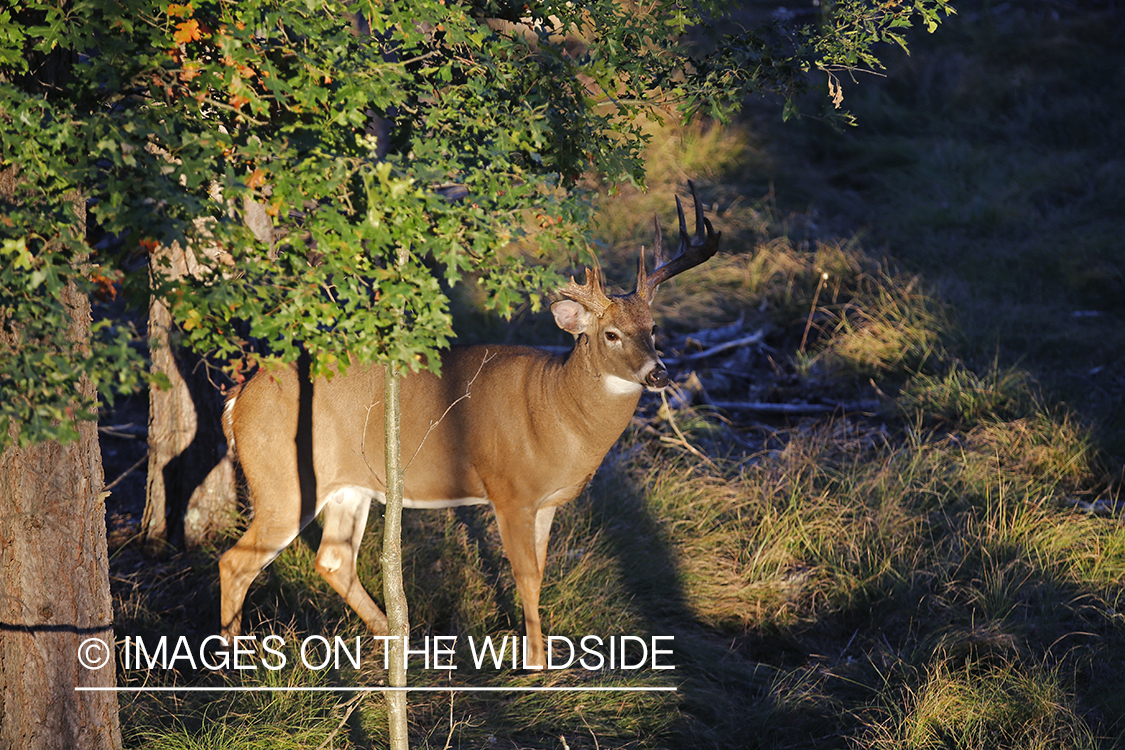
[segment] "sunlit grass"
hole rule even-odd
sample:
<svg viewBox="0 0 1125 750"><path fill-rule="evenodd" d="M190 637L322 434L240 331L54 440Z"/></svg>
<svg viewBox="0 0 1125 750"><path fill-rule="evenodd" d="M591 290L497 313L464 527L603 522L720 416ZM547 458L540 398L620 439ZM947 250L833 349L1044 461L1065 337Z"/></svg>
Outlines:
<svg viewBox="0 0 1125 750"><path fill-rule="evenodd" d="M336 734L345 713L344 700L330 693L292 692L266 692L220 693L218 698L196 698L191 694L140 694L133 701L148 704L125 706L126 717L139 710L168 719L159 727L126 727L124 734L127 746L155 750L280 750L316 748ZM239 679L236 684L251 684L258 687L279 687L324 686L323 674L303 668L293 659L294 666L281 671L257 669L248 680ZM213 687L224 684L220 679Z"/></svg>
<svg viewBox="0 0 1125 750"><path fill-rule="evenodd" d="M982 670L960 667L940 661L931 668L917 687L905 690L903 703L889 708L890 718L872 726L857 746L870 749L938 750L948 748L1017 748L1032 750L1097 748L1098 744L1094 735L1070 702L1066 691L1056 676L1036 668L1022 669L1012 663Z"/></svg>
<svg viewBox="0 0 1125 750"><path fill-rule="evenodd" d="M1027 372L1015 367L1001 368L994 361L985 372L979 374L969 369L961 361L953 360L941 373L920 373L911 378L897 398L900 409L922 413L926 419L956 428L971 427L987 419L1000 420L1026 413L1034 406L1034 395Z"/></svg>

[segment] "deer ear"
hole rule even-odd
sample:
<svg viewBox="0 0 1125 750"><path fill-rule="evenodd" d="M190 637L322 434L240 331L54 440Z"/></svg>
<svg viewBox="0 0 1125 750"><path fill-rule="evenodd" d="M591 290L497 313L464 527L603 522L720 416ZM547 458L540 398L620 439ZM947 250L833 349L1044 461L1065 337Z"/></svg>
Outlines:
<svg viewBox="0 0 1125 750"><path fill-rule="evenodd" d="M585 333L593 318L593 314L578 302L566 299L555 302L551 309L557 324L560 328L572 334L577 335Z"/></svg>

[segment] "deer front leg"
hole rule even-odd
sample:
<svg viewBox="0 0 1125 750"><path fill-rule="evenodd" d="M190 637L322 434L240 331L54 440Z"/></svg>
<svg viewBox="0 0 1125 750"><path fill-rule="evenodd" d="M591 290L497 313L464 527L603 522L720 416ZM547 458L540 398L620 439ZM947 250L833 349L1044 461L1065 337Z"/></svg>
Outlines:
<svg viewBox="0 0 1125 750"><path fill-rule="evenodd" d="M526 638L525 667L542 670L546 666L543 637L539 613L539 600L543 571L539 561L536 536L536 512L530 508L518 508L502 510L498 506L496 513L504 549L510 561L523 608Z"/></svg>
<svg viewBox="0 0 1125 750"><path fill-rule="evenodd" d="M551 527L557 506L551 506L542 508L537 511L535 523L537 560L541 574L545 573L546 558Z"/></svg>

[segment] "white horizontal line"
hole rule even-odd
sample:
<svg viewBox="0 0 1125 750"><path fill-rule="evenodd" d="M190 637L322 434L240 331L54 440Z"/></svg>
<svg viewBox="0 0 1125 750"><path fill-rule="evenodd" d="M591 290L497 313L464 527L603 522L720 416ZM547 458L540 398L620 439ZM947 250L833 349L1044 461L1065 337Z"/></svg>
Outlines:
<svg viewBox="0 0 1125 750"><path fill-rule="evenodd" d="M325 687L321 686L303 687L240 686L230 687L167 686L127 687L74 687L75 692L131 692L135 693L150 692L677 692L677 687L437 687L433 686L413 687Z"/></svg>

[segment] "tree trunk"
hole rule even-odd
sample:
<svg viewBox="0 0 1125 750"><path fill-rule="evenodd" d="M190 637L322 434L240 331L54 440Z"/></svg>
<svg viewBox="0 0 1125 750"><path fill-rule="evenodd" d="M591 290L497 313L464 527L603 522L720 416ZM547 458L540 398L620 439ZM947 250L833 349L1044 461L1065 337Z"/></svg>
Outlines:
<svg viewBox="0 0 1125 750"><path fill-rule="evenodd" d="M401 522L403 502L403 476L401 464L401 423L400 378L395 364L387 364L384 371L384 411L386 498L383 551L381 561L384 580L384 596L390 637L389 656L388 685L393 688L406 687L406 669L403 657L409 633L408 607L404 589L402 570ZM407 693L393 691L387 693L390 750L409 750L408 734Z"/></svg>
<svg viewBox="0 0 1125 750"><path fill-rule="evenodd" d="M11 426L13 444L0 455L0 580L4 581L0 602L0 750L101 750L121 747L116 692L75 692L77 687L114 688L115 682L113 611L109 585L103 474L96 424L89 421L79 426L80 439L66 446L53 441L21 449L15 443L18 425ZM90 329L90 301L71 284L62 295L71 313L71 330L59 333L75 340L88 340ZM86 669L79 658L105 657L107 664L99 669ZM87 380L79 388L92 397L94 386Z"/></svg>
<svg viewBox="0 0 1125 750"><path fill-rule="evenodd" d="M151 553L159 552L165 545L196 547L230 524L238 511L234 467L225 450L225 440L221 428L222 397L208 378L206 365L201 358L174 345L172 315L162 300L154 297L150 300L149 335L152 372L165 373L172 385L163 391L154 384L149 391L149 455L146 503L142 526L146 550ZM188 253L174 245L157 249L152 258L153 264L164 258L172 263L169 272L174 279L190 273Z"/></svg>

